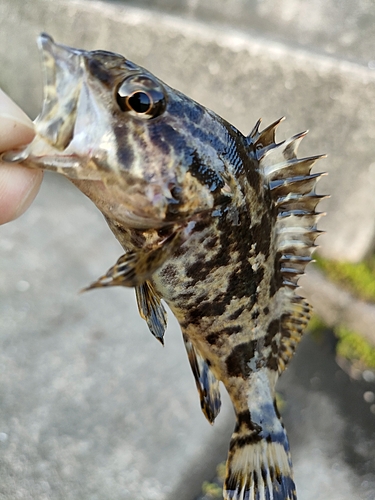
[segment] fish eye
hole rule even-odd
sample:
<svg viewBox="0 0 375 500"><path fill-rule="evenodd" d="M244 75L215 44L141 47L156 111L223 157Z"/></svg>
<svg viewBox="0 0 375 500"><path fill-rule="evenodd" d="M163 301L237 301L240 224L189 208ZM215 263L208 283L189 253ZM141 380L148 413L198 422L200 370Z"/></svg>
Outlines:
<svg viewBox="0 0 375 500"><path fill-rule="evenodd" d="M157 82L148 77L141 75L126 78L118 87L116 91L116 100L120 110L142 119L149 119L154 118L162 114L165 110L166 100L163 90Z"/></svg>

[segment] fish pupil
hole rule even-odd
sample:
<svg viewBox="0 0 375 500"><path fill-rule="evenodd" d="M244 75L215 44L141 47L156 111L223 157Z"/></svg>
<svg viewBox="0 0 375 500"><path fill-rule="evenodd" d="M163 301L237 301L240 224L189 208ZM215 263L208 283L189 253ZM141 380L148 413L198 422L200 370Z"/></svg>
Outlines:
<svg viewBox="0 0 375 500"><path fill-rule="evenodd" d="M149 95L145 92L141 91L136 91L132 95L128 97L127 102L129 108L138 113L145 113L149 112L152 106L152 101Z"/></svg>

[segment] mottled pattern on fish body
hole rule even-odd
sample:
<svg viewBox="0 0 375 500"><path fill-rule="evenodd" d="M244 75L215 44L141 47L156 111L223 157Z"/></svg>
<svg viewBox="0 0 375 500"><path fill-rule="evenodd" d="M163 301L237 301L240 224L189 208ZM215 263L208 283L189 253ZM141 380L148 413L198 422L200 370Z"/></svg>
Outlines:
<svg viewBox="0 0 375 500"><path fill-rule="evenodd" d="M304 132L278 145L275 141L275 132L280 120L261 132L259 121L247 137L214 113L166 85L148 72L116 54L101 51L85 52L55 44L46 34L39 41L43 52L45 72L45 101L42 113L36 121L37 135L33 143L22 151L6 155L5 159L22 161L27 166L58 171L71 179L100 209L125 251L113 268L89 287L135 286L140 314L147 322L152 333L163 343L166 315L161 299L165 300L179 321L205 416L212 424L220 409L219 381L223 382L234 405L237 421L230 445L224 492L225 500L296 500L288 440L275 403L275 383L293 354L309 318L309 305L296 292L298 279L309 261L318 232L316 206L320 198L314 191L319 174L309 173L318 157L298 159L295 154Z"/></svg>

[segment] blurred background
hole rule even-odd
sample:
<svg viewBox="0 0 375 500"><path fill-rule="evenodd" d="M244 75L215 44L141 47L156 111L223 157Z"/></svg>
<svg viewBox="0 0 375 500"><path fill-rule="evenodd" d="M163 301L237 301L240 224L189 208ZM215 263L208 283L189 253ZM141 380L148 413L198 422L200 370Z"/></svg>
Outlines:
<svg viewBox="0 0 375 500"><path fill-rule="evenodd" d="M85 0L0 0L0 85L33 119L40 112L42 97L41 70L35 39L42 30L48 32L56 41L80 48L113 50L150 70L167 82L221 115L247 134L260 116L265 126L281 116L288 117L278 130L278 141L308 128L310 132L300 147L300 155L328 154L314 169L330 174L319 183L319 192L332 195L320 208L328 213L319 226L328 233L320 237L318 259L302 283L315 308L315 316L293 362L278 385L281 408L290 438L299 500L375 500L375 256L375 156L375 4L369 0L154 0L104 2ZM64 179L47 174L39 196L29 211L18 220L0 228L0 499L36 499L187 500L220 498L222 467L235 419L226 394L221 413L212 429L203 417L177 324L171 316L164 349L154 340L138 315L132 290L100 290L81 295L76 293L112 266L122 251L94 206Z"/></svg>

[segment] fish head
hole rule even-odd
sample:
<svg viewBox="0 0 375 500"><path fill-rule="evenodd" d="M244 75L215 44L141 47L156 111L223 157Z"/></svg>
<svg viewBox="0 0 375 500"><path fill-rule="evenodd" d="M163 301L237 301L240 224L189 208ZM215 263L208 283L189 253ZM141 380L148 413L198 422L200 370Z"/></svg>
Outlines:
<svg viewBox="0 0 375 500"><path fill-rule="evenodd" d="M207 146L194 140L191 133L192 122L199 116L201 120L213 121L205 108L162 82L151 73L121 56L112 52L79 50L55 43L50 36L43 34L37 39L42 55L44 79L44 99L42 111L35 121L35 139L22 150L4 155L4 161L16 161L34 168L56 171L68 177L94 202L107 218L129 227L159 227L191 218L195 214L214 208L214 192L223 186L219 175L218 182L205 183L197 173L197 158L203 157L210 162L211 150L207 151ZM221 169L216 157L212 162L215 168Z"/></svg>

